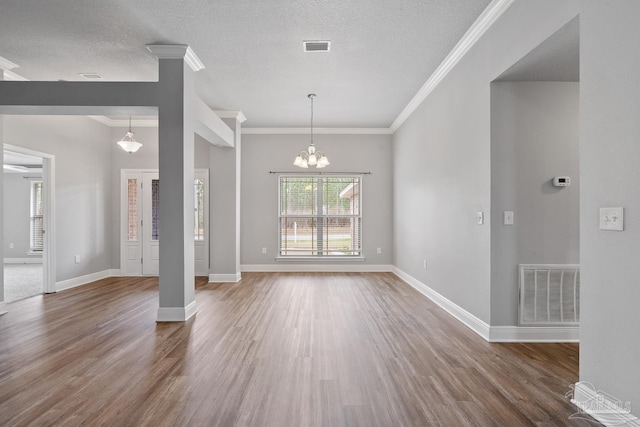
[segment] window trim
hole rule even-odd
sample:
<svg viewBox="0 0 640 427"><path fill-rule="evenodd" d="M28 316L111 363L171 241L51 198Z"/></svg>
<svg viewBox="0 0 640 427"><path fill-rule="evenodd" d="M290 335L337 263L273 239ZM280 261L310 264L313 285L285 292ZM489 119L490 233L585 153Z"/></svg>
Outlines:
<svg viewBox="0 0 640 427"><path fill-rule="evenodd" d="M337 173L333 174L311 173L279 173L277 176L277 211L276 215L277 223L276 232L277 236L277 254L275 260L282 262L337 262L361 262L367 260L364 255L363 226L363 182L364 174L358 173ZM329 178L358 178L360 188L358 193L359 203L359 214L350 216L359 218L359 224L360 234L359 238L360 242L360 250L358 255L324 255L320 254L312 255L282 255L282 245L280 224L283 217L281 208L282 196L281 191L282 187L280 179L288 177L297 178L314 178L318 179ZM323 214L321 218L331 218ZM297 215L285 215L289 217L294 217ZM309 217L309 215L303 215L302 217ZM318 217L318 214L310 216Z"/></svg>

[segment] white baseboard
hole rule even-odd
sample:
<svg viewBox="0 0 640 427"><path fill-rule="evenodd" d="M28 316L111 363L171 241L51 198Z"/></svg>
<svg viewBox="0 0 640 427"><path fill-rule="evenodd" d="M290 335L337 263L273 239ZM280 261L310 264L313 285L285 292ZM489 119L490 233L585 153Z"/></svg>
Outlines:
<svg viewBox="0 0 640 427"><path fill-rule="evenodd" d="M556 343L563 342L579 342L579 327L563 327L559 326L539 327L505 326L491 326L489 342L552 342Z"/></svg>
<svg viewBox="0 0 640 427"><path fill-rule="evenodd" d="M41 256L31 256L33 257L23 258L4 258L4 263L7 264L42 264L43 260Z"/></svg>
<svg viewBox="0 0 640 427"><path fill-rule="evenodd" d="M491 326L459 306L438 293L418 280L396 267L393 267L393 272L404 281L434 302L450 314L456 318L483 338L489 342L579 342L579 327L531 327L509 326Z"/></svg>
<svg viewBox="0 0 640 427"><path fill-rule="evenodd" d="M490 335L490 326L488 324L446 298L410 275L396 267L393 267L393 273L411 286L431 300L486 340L489 341Z"/></svg>
<svg viewBox="0 0 640 427"><path fill-rule="evenodd" d="M3 301L1 302L0 303L0 315L6 314L8 311L6 305L7 304Z"/></svg>
<svg viewBox="0 0 640 427"><path fill-rule="evenodd" d="M157 313L157 322L182 322L187 320L191 317L196 314L197 310L196 303L197 302L193 301L185 307L159 307Z"/></svg>
<svg viewBox="0 0 640 427"><path fill-rule="evenodd" d="M571 398L571 402L578 407L578 411L570 416L569 419L576 420L580 419L590 421L584 414L587 414L606 426L640 426L639 418L631 413L631 403L622 401L614 397L607 393L597 389L594 385L588 382L581 381L574 385L573 392L567 393Z"/></svg>
<svg viewBox="0 0 640 427"><path fill-rule="evenodd" d="M389 272L393 271L393 267L389 265L374 264L370 265L362 264L317 264L280 263L276 264L252 265L241 265L241 272Z"/></svg>
<svg viewBox="0 0 640 427"><path fill-rule="evenodd" d="M241 279L241 272L238 272L234 274L209 274L209 283L238 283Z"/></svg>
<svg viewBox="0 0 640 427"><path fill-rule="evenodd" d="M110 277L119 275L119 270L115 269L111 269L93 273L82 276L61 281L56 283L55 290L60 291L72 288L93 282L99 280Z"/></svg>

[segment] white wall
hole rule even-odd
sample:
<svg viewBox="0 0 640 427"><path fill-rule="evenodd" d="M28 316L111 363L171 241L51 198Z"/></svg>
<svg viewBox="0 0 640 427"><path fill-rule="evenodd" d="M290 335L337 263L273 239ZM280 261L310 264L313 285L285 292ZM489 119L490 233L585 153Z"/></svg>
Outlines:
<svg viewBox="0 0 640 427"><path fill-rule="evenodd" d="M559 82L495 82L491 86L491 325L517 325L518 305L518 264L579 264L579 83ZM570 187L552 187L553 176L571 176ZM503 214L505 210L514 211L514 226L503 225Z"/></svg>
<svg viewBox="0 0 640 427"><path fill-rule="evenodd" d="M486 323L490 323L490 251L491 164L490 153L490 82L575 16L578 10L574 1L561 2L545 0L533 2L519 1L513 4L464 57L394 135L394 241L395 265ZM485 212L485 225L476 225L476 211ZM423 259L428 261L428 269L423 268Z"/></svg>
<svg viewBox="0 0 640 427"><path fill-rule="evenodd" d="M30 250L30 225L31 183L33 180L42 179L42 174L14 173L4 173L4 234L5 238L4 245L4 258L27 258L27 254ZM41 260L42 255L29 255L30 258ZM13 249L9 246L13 242ZM26 176L31 179L25 179Z"/></svg>
<svg viewBox="0 0 640 427"><path fill-rule="evenodd" d="M242 134L241 221L241 265L257 265L276 264L286 269L286 262L274 261L277 254L278 200L278 177L268 171L301 172L300 168L292 165L296 154L307 148L309 141L309 135L262 135ZM315 145L327 154L331 164L324 172L372 172L363 179L363 252L366 258L363 265L390 265L392 258L392 186L391 137L387 135L322 135L314 136ZM375 254L378 247L382 248L382 255ZM267 248L267 255L260 253L263 247Z"/></svg>
<svg viewBox="0 0 640 427"><path fill-rule="evenodd" d="M56 282L106 270L111 268L111 216L109 208L111 201L111 172L109 130L103 125L86 117L58 116L4 116L4 142L13 145L55 155L56 167L55 185L56 229ZM80 255L80 264L75 264L74 255Z"/></svg>
<svg viewBox="0 0 640 427"><path fill-rule="evenodd" d="M638 277L638 261L640 257L640 87L638 80L640 57L637 42L640 38L640 2L634 0L600 1L585 0L580 20L581 26L580 152L581 162L581 230L580 255L582 264L580 378L622 400L631 402L633 414L640 416L640 337L637 329L640 322L640 285ZM600 231L598 225L599 207L620 206L625 207L624 232Z"/></svg>

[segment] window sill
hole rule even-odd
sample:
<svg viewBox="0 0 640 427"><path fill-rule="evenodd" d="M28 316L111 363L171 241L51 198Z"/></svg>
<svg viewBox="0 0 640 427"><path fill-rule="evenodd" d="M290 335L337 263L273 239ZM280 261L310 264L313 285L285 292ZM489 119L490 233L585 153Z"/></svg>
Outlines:
<svg viewBox="0 0 640 427"><path fill-rule="evenodd" d="M274 259L278 262L317 262L321 263L328 262L362 262L367 259L363 256L298 256L279 256Z"/></svg>
<svg viewBox="0 0 640 427"><path fill-rule="evenodd" d="M30 251L25 254L28 256L41 256L43 255L43 251Z"/></svg>

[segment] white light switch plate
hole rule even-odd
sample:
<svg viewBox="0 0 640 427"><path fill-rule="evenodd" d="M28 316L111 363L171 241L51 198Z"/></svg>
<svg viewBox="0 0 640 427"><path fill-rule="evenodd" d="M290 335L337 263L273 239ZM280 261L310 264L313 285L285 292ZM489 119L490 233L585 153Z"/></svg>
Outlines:
<svg viewBox="0 0 640 427"><path fill-rule="evenodd" d="M513 225L514 223L514 212L512 211L504 211L504 225Z"/></svg>
<svg viewBox="0 0 640 427"><path fill-rule="evenodd" d="M624 211L623 207L609 207L607 208L600 208L600 214L599 227L601 230L614 231L624 231Z"/></svg>
<svg viewBox="0 0 640 427"><path fill-rule="evenodd" d="M482 225L484 222L484 216L483 211L479 211L476 213L476 217L477 223L478 225Z"/></svg>

